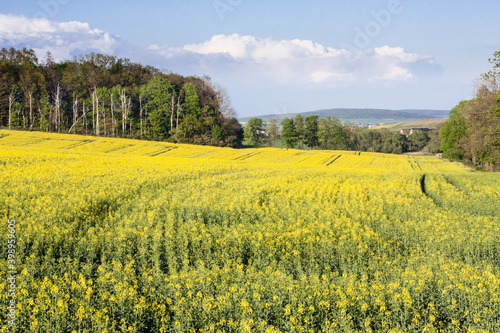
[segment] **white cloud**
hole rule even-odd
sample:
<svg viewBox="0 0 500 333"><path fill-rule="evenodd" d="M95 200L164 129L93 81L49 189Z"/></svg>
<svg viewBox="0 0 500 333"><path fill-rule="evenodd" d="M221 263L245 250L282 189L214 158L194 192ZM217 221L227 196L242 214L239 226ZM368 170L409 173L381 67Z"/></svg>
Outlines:
<svg viewBox="0 0 500 333"><path fill-rule="evenodd" d="M54 22L46 19L0 14L0 47L31 48L35 50L39 58L44 58L46 52L50 51L56 60L70 59L74 56L96 52L121 56L134 54L135 61L145 60L149 64L188 75L200 75L207 74L225 81L230 80L241 82L263 82L287 84L310 85L339 84L381 81L388 82L406 81L418 78L420 74L434 72L439 69L428 56L405 52L404 48L385 46L352 52L348 50L326 46L311 40L278 40L238 34L226 35L216 35L204 42L175 47L152 45L148 50L137 52L120 37L92 27L87 23L74 21L68 22Z"/></svg>
<svg viewBox="0 0 500 333"><path fill-rule="evenodd" d="M321 83L327 81L335 81L350 82L354 81L354 77L352 74L346 73L340 73L332 71L325 71L317 70L319 71L312 72L307 78L309 82L317 83Z"/></svg>
<svg viewBox="0 0 500 333"><path fill-rule="evenodd" d="M203 43L186 45L182 49L186 51L205 55L216 54L226 54L237 60L252 60L256 62L264 62L294 59L302 59L314 57L335 56L341 55L339 51L331 48L327 48L322 45L309 40L301 40L297 39L276 41L269 38L261 39L251 36L241 36L237 34L228 36L224 35L215 35L210 40Z"/></svg>
<svg viewBox="0 0 500 333"><path fill-rule="evenodd" d="M408 71L410 70L397 66L393 66L388 72L384 74L383 79L390 81L397 81L408 80L413 78L413 74Z"/></svg>
<svg viewBox="0 0 500 333"><path fill-rule="evenodd" d="M234 75L240 79L252 80L258 78L283 83L297 82L301 84L306 83L318 84L369 81L401 81L414 79L419 74L413 72L414 68L433 65L432 57L406 52L403 48L386 46L356 52L325 46L310 40L275 40L268 38L259 38L247 35L231 34L233 35L216 35L207 41L195 44L190 44L175 48L169 47L153 46L149 49L175 63L180 63L187 68L196 68L210 74L229 77Z"/></svg>
<svg viewBox="0 0 500 333"><path fill-rule="evenodd" d="M399 47L394 47L384 46L373 49L378 56L383 57L393 57L398 59L402 61L402 62L411 63L419 61L424 61L429 60L429 57L416 54L412 53L406 53L403 48Z"/></svg>
<svg viewBox="0 0 500 333"><path fill-rule="evenodd" d="M74 55L84 54L92 51L109 54L113 54L125 44L120 38L98 29L92 29L89 24L75 21L59 23L42 18L30 18L23 16L19 16L0 14L0 47L12 47L17 48L26 47L34 49L39 57L43 57L47 51L51 51L53 56L56 60L71 59Z"/></svg>

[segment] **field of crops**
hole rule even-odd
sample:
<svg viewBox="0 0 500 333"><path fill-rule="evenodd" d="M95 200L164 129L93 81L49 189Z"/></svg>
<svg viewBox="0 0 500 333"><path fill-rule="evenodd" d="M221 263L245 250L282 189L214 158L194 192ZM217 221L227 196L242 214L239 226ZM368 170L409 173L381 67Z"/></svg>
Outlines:
<svg viewBox="0 0 500 333"><path fill-rule="evenodd" d="M0 131L0 218L4 226L2 240L4 254L0 259L0 332L492 332L500 332L500 174L474 172L436 158L335 151L303 151L272 148L238 150L141 141L28 132ZM15 327L8 323L9 290L7 252L7 222L15 219L16 309Z"/></svg>

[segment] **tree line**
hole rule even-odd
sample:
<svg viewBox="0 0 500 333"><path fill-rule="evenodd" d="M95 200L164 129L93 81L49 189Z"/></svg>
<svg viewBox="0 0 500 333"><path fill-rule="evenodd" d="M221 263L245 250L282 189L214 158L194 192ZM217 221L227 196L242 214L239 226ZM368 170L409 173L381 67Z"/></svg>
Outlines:
<svg viewBox="0 0 500 333"><path fill-rule="evenodd" d="M284 146L288 148L311 149L342 150L366 151L398 154L408 152L420 151L434 142L429 134L418 130L409 135L384 129L375 130L360 128L353 123L347 122L343 124L335 117L329 116L322 118L316 115L303 116L299 114L291 118L284 118L280 125L276 119L270 119L266 125L261 118L250 118L244 129L244 138L247 143L256 146L267 145L274 146L278 140L282 140Z"/></svg>
<svg viewBox="0 0 500 333"><path fill-rule="evenodd" d="M472 99L462 101L450 111L449 119L440 130L441 147L445 158L462 161L487 170L497 170L500 165L500 51L496 51L489 61L493 67L488 73L482 74L476 94Z"/></svg>
<svg viewBox="0 0 500 333"><path fill-rule="evenodd" d="M122 137L235 147L240 146L243 132L225 89L211 81L209 77L185 77L132 62L128 59L93 53L55 63L49 51L45 60L40 62L32 49L4 49L0 50L0 127L11 129L34 130L71 133L111 137Z"/></svg>

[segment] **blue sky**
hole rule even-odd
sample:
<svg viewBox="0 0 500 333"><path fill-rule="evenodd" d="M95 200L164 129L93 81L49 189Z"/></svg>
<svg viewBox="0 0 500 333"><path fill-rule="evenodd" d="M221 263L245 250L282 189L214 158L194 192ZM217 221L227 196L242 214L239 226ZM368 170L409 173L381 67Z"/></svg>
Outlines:
<svg viewBox="0 0 500 333"><path fill-rule="evenodd" d="M207 0L179 1L157 0L134 1L128 0L4 0L0 9L0 47L33 47L42 59L48 49L60 60L94 51L123 57L185 75L208 75L226 88L239 116L308 111L335 107L404 109L411 108L450 109L460 101L473 95L475 82L480 74L491 69L488 60L500 47L500 1L395 0L370 1L352 0L333 1Z"/></svg>

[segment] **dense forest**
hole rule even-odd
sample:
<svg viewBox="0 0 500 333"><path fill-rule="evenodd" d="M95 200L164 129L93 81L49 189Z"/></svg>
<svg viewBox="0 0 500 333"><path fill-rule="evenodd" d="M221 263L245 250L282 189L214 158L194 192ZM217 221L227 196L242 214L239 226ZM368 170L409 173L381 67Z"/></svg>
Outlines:
<svg viewBox="0 0 500 333"><path fill-rule="evenodd" d="M434 137L438 136L434 133L429 134L420 130L413 131L411 135L384 129L377 130L360 128L356 124L347 122L343 124L335 117L328 116L321 118L317 115L304 116L299 114L293 117L282 119L281 127L276 118L272 118L265 124L261 118L251 118L245 127L244 135L247 143L255 146L264 145L274 146L279 139L283 139L283 143L287 148L312 149L344 150L378 152L398 154L408 152L420 151L426 148L430 152L436 152L439 146Z"/></svg>
<svg viewBox="0 0 500 333"><path fill-rule="evenodd" d="M492 59L489 60L493 67L489 72L482 75L474 98L460 102L458 105L451 110L449 119L444 125L440 132L441 144L444 157L454 160L459 160L487 170L497 170L500 166L500 51L496 51Z"/></svg>
<svg viewBox="0 0 500 333"><path fill-rule="evenodd" d="M123 137L235 147L241 144L242 130L225 90L207 77L185 77L132 62L128 59L94 53L56 63L49 52L44 62L40 62L32 49L4 49L0 50L0 127L11 129L36 130L113 137Z"/></svg>

